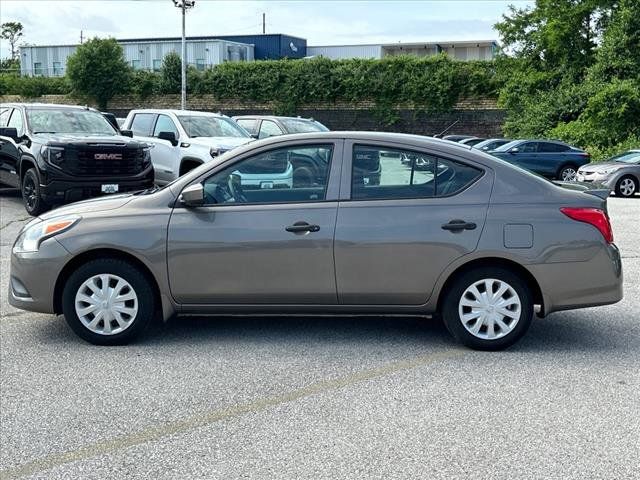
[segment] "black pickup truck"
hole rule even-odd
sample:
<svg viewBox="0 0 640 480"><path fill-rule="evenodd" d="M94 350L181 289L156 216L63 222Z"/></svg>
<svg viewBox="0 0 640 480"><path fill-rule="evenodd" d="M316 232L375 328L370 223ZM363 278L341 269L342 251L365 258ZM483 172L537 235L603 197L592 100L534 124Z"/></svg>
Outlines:
<svg viewBox="0 0 640 480"><path fill-rule="evenodd" d="M98 111L85 107L43 104L15 104L0 104L0 183L21 189L26 211L34 217L54 206L104 194L142 190L153 186L154 176L148 145L132 139L129 132L120 132Z"/></svg>

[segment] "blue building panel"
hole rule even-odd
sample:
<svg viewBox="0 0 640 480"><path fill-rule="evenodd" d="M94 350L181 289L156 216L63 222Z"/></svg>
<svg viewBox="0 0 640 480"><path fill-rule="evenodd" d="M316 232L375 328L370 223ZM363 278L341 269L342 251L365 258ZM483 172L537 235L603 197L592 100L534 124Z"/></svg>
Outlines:
<svg viewBox="0 0 640 480"><path fill-rule="evenodd" d="M254 44L254 59L261 60L288 58L302 58L306 56L307 43L305 39L282 34L259 34L257 35L238 35L216 36L214 38L223 40L227 40L240 43Z"/></svg>

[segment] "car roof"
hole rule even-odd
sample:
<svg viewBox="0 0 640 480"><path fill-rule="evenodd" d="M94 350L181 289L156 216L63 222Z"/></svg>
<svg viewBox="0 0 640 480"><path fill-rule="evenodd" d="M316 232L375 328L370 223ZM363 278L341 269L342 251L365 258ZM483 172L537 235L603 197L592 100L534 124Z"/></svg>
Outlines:
<svg viewBox="0 0 640 480"><path fill-rule="evenodd" d="M287 116L265 115L240 115L238 116L233 116L232 119L264 119L279 120L283 119L292 120L313 121L317 121L312 118L299 117L299 116L295 117Z"/></svg>
<svg viewBox="0 0 640 480"><path fill-rule="evenodd" d="M229 118L227 116L217 112L211 112L191 110L171 109L132 109L129 113L141 113L164 114L186 115L195 116L209 116Z"/></svg>
<svg viewBox="0 0 640 480"><path fill-rule="evenodd" d="M98 112L95 108L87 106L73 105L62 104L40 103L16 102L9 102L0 104L0 107L22 107L26 109L30 109L35 108L39 109L46 108L56 109L79 110L88 110Z"/></svg>

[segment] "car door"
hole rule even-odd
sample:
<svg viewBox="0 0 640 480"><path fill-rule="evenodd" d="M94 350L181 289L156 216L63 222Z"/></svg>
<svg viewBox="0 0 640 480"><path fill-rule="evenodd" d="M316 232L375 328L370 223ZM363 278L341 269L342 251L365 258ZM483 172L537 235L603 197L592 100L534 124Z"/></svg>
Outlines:
<svg viewBox="0 0 640 480"><path fill-rule="evenodd" d="M154 167L156 183L161 185L170 182L179 176L181 154L180 143L182 139L178 128L172 118L164 114L158 114L153 129L151 139L155 146L152 150L151 154ZM174 134L179 144L174 145L168 140L158 138L161 132L169 132Z"/></svg>
<svg viewBox="0 0 640 480"><path fill-rule="evenodd" d="M322 140L271 145L215 167L198 180L203 185L206 205L196 208L175 207L168 228L167 254L171 294L178 303L189 304L337 304L337 298L333 257L333 247L343 140ZM271 176L274 162L281 162L284 154L291 156L308 149L316 149L331 158L322 178L313 186L297 187L265 188L269 183L259 182L251 186L243 186L236 173L242 169Z"/></svg>
<svg viewBox="0 0 640 480"><path fill-rule="evenodd" d="M20 182L18 172L18 165L20 153L15 139L5 136L0 136L0 182L4 183L13 187L20 187ZM18 138L24 134L24 124L20 109L3 108L0 112L0 126L7 128L16 128Z"/></svg>
<svg viewBox="0 0 640 480"><path fill-rule="evenodd" d="M518 145L517 146L518 152L510 154L514 161L509 160L514 164L531 171L542 174L540 165L538 152L539 142L530 141L528 142L524 142Z"/></svg>
<svg viewBox="0 0 640 480"><path fill-rule="evenodd" d="M364 144L346 142L341 195L337 219L334 250L339 301L346 305L421 305L426 303L439 276L450 263L476 249L486 216L493 179L492 171L478 164L436 151L409 150L399 145L368 142ZM380 162L379 183L369 181L367 165L375 158ZM403 162L402 158L409 158L410 162Z"/></svg>
<svg viewBox="0 0 640 480"><path fill-rule="evenodd" d="M558 143L552 142L538 142L538 158L537 162L538 166L538 173L551 177L555 177L559 171L561 167L565 162L565 158L568 157L567 152L570 150L568 146ZM567 163L571 163L569 159L567 159Z"/></svg>

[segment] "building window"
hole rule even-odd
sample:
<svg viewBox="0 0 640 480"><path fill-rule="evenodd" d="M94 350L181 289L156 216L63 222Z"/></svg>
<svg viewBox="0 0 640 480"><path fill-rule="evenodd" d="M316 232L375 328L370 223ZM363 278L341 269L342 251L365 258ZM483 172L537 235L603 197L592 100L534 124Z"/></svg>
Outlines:
<svg viewBox="0 0 640 480"><path fill-rule="evenodd" d="M154 59L153 62L153 71L160 71L162 66L162 60L158 59Z"/></svg>
<svg viewBox="0 0 640 480"><path fill-rule="evenodd" d="M205 60L203 59L196 59L196 66L197 70L203 71L205 68Z"/></svg>
<svg viewBox="0 0 640 480"><path fill-rule="evenodd" d="M132 59L131 64L133 68L133 69L138 70L141 68L141 61L139 60L133 60Z"/></svg>
<svg viewBox="0 0 640 480"><path fill-rule="evenodd" d="M53 75L56 76L60 76L63 74L61 62L53 62Z"/></svg>
<svg viewBox="0 0 640 480"><path fill-rule="evenodd" d="M44 73L44 71L42 67L42 63L38 62L37 62L33 64L33 74L36 75L42 76Z"/></svg>

